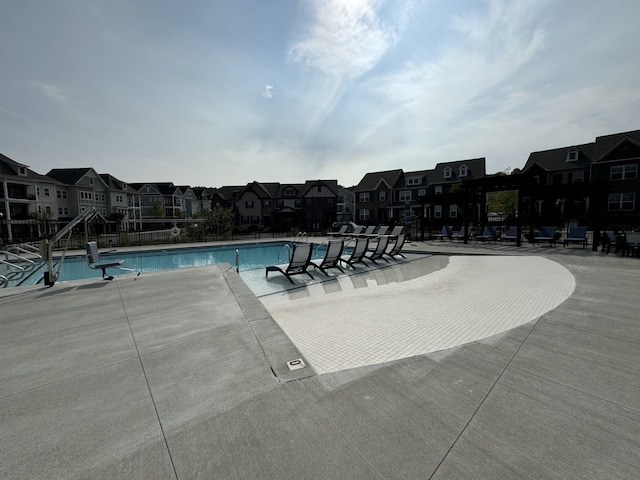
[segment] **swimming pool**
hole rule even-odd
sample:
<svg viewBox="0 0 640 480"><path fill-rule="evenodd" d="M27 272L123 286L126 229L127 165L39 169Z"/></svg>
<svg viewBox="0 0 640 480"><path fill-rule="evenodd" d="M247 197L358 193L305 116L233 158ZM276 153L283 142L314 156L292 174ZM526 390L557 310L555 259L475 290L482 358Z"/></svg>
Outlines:
<svg viewBox="0 0 640 480"><path fill-rule="evenodd" d="M269 242L245 244L155 250L128 252L111 252L101 251L101 259L124 260L122 267L142 272L146 272L203 266L224 263L228 263L235 267L236 250L238 250L239 263L240 271L262 269L269 265L275 265L288 262L292 242ZM93 278L102 276L102 271L90 269L87 264L86 257L82 256L67 256L64 260L58 282ZM46 266L42 265L26 277L17 282L11 282L9 286L19 286L43 284L43 277ZM313 251L313 258L322 257L326 248L326 244L314 244ZM124 270L110 269L108 273L123 275L133 273ZM57 262L54 262L54 270L57 270Z"/></svg>

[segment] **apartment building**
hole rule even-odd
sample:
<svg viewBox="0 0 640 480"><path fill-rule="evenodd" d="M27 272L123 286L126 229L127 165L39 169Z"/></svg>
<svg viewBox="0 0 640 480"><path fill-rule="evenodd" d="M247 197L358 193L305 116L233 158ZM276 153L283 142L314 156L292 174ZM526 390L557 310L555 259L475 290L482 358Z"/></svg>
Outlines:
<svg viewBox="0 0 640 480"><path fill-rule="evenodd" d="M185 218L186 214L184 196L183 191L171 182L161 182L157 183L132 183L128 185L139 194L140 209L142 220L165 218Z"/></svg>
<svg viewBox="0 0 640 480"><path fill-rule="evenodd" d="M118 213L123 218L117 218L116 222L118 231L127 231L141 229L141 210L139 196L138 192L126 183L116 178L109 174L100 174L100 176L107 186L107 207L108 217Z"/></svg>

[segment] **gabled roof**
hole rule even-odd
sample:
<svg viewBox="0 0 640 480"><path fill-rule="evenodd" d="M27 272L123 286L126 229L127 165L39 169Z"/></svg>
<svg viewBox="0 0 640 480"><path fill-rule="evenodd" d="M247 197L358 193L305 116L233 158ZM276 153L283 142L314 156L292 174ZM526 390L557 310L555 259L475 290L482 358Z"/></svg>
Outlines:
<svg viewBox="0 0 640 480"><path fill-rule="evenodd" d="M107 185L110 190L118 191L122 191L126 193L136 193L136 190L128 185L126 182L124 182L109 174L99 174L99 175L103 182Z"/></svg>
<svg viewBox="0 0 640 480"><path fill-rule="evenodd" d="M25 178L34 181L52 183L58 183L55 179L45 175L41 175L28 168L26 165L16 162L10 158L0 153L0 175L7 176L19 176L19 169L24 168L26 172L26 176L20 176L21 178Z"/></svg>
<svg viewBox="0 0 640 480"><path fill-rule="evenodd" d="M236 199L238 194L246 187L243 186L223 186L210 191L210 197L218 197L224 200L231 201Z"/></svg>
<svg viewBox="0 0 640 480"><path fill-rule="evenodd" d="M592 161L594 143L572 146L531 153L521 172L526 173L535 165L548 172L555 171L581 169L588 168ZM574 161L567 162L567 154L573 150L578 150L578 158Z"/></svg>
<svg viewBox="0 0 640 480"><path fill-rule="evenodd" d="M380 185L382 183L386 184L389 188L393 188L397 183L403 174L403 169L396 169L387 171L367 173L355 188L355 192L362 191L369 191L376 190Z"/></svg>
<svg viewBox="0 0 640 480"><path fill-rule="evenodd" d="M303 190L305 184L296 184L291 183L287 184L283 184L279 186L276 193L276 197L280 199L287 198L301 198L301 193ZM290 196L284 195L284 190L288 188L293 188L296 192L294 196Z"/></svg>
<svg viewBox="0 0 640 480"><path fill-rule="evenodd" d="M484 157L479 158L438 163L431 173L428 176L429 184L436 183L448 183L454 180L464 180L482 178L486 175L486 161ZM459 170L464 164L468 169L467 176L462 178L458 177ZM448 167L454 173L450 179L444 179L444 172Z"/></svg>
<svg viewBox="0 0 640 480"><path fill-rule="evenodd" d="M609 160L615 160L623 158L634 158L639 156L638 150L640 149L640 130L598 137L596 138L593 155L594 155L593 161L597 162Z"/></svg>
<svg viewBox="0 0 640 480"><path fill-rule="evenodd" d="M98 173L91 167L84 167L80 168L69 168L53 169L48 172L47 176L51 177L66 185L76 185L85 176L90 173L94 173L99 180L103 182L104 186L107 187L107 185Z"/></svg>
<svg viewBox="0 0 640 480"><path fill-rule="evenodd" d="M305 182L302 194L304 196L313 188L317 186L324 186L328 188L336 196L338 196L338 184L337 180L322 180L309 180Z"/></svg>

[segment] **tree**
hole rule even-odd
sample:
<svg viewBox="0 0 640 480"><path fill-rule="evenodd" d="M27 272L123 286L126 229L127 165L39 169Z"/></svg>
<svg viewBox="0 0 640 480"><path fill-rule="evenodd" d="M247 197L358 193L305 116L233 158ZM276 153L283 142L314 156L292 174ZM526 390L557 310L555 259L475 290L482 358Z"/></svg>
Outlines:
<svg viewBox="0 0 640 480"><path fill-rule="evenodd" d="M219 239L226 239L231 237L234 225L234 214L233 210L229 208L216 207L212 210L202 212L202 218L204 219L207 230L215 235Z"/></svg>
<svg viewBox="0 0 640 480"><path fill-rule="evenodd" d="M159 202L154 202L151 206L150 211L150 215L153 217L164 217L164 210Z"/></svg>

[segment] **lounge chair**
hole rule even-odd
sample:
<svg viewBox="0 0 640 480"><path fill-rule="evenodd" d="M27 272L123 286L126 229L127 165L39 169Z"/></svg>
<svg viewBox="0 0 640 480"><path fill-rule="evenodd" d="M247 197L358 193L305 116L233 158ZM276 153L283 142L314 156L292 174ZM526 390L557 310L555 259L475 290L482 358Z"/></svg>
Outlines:
<svg viewBox="0 0 640 480"><path fill-rule="evenodd" d="M486 241L495 241L497 237L495 227L489 226L485 226L482 234L480 235L476 235L475 238L476 242L479 241L483 242Z"/></svg>
<svg viewBox="0 0 640 480"><path fill-rule="evenodd" d="M374 250L367 251L365 254L365 258L372 261L373 263L377 264L377 260L383 260L388 263L388 260L385 259L383 255L384 255L388 245L389 237L385 235L378 237L378 241Z"/></svg>
<svg viewBox="0 0 640 480"><path fill-rule="evenodd" d="M465 228L466 227L462 226L458 233L456 233L452 234L450 239L451 241L456 240L463 241L465 237ZM467 227L467 231L468 237L471 237L471 233L473 229L473 225L471 224Z"/></svg>
<svg viewBox="0 0 640 480"><path fill-rule="evenodd" d="M307 270L311 263L312 247L312 243L294 243L290 262L286 264L266 267L266 277L270 271L281 272L293 285L292 275L301 274L307 274L311 279L315 279Z"/></svg>
<svg viewBox="0 0 640 480"><path fill-rule="evenodd" d="M581 243L583 248L585 248L587 244L587 227L570 227L567 236L563 241L563 247L565 247L570 243Z"/></svg>
<svg viewBox="0 0 640 480"><path fill-rule="evenodd" d="M364 232L357 234L354 233L352 236L364 237L368 237L372 235L373 234L376 227L377 226L367 226Z"/></svg>
<svg viewBox="0 0 640 480"><path fill-rule="evenodd" d="M89 268L102 271L102 278L106 280L113 280L114 276L107 274L106 269L116 269L135 272L140 275L139 271L122 267L124 260L100 261L100 256L97 244L96 242L90 242L86 243L87 261Z"/></svg>
<svg viewBox="0 0 640 480"><path fill-rule="evenodd" d="M636 256L640 249L640 233L636 232L626 233L624 236L624 247L622 251L622 256Z"/></svg>
<svg viewBox="0 0 640 480"><path fill-rule="evenodd" d="M534 243L537 242L549 242L550 246L555 245L556 241L555 235L556 227L550 226L540 226L539 229L539 234L533 238Z"/></svg>
<svg viewBox="0 0 640 480"><path fill-rule="evenodd" d="M351 254L341 256L340 261L341 262L348 265L352 268L355 268L355 263L362 263L366 264L363 260L367 251L369 240L366 236L361 238L357 238Z"/></svg>
<svg viewBox="0 0 640 480"><path fill-rule="evenodd" d="M500 239L502 241L512 241L517 242L518 238L517 231L517 227L515 226L511 226L513 227L509 227L506 234L501 236Z"/></svg>
<svg viewBox="0 0 640 480"><path fill-rule="evenodd" d="M452 227L450 226L443 226L441 232L438 234L434 234L433 237L435 238L439 238L443 242L446 238L447 239L451 240L452 232Z"/></svg>
<svg viewBox="0 0 640 480"><path fill-rule="evenodd" d="M327 236L330 237L339 237L343 236L346 232L348 227L347 225L342 225L339 229L338 231L330 232L328 232Z"/></svg>
<svg viewBox="0 0 640 480"><path fill-rule="evenodd" d="M405 242L406 236L405 234L401 234L396 237L395 244L387 249L386 253L384 254L392 258L395 258L395 256L400 256L406 258L401 252L403 246Z"/></svg>
<svg viewBox="0 0 640 480"><path fill-rule="evenodd" d="M365 227L363 226L356 226L353 231L349 233L345 233L341 234L341 236L346 237L352 237L357 236L361 234Z"/></svg>
<svg viewBox="0 0 640 480"><path fill-rule="evenodd" d="M607 254L610 253L611 247L612 245L616 247L614 253L617 253L618 249L618 245L617 236L614 231L604 231L601 239L602 247L602 252L606 251Z"/></svg>
<svg viewBox="0 0 640 480"><path fill-rule="evenodd" d="M389 227L385 225L380 225L382 226L379 226L377 231L374 233L366 235L371 239L378 239L380 236L385 235Z"/></svg>
<svg viewBox="0 0 640 480"><path fill-rule="evenodd" d="M404 229L404 226L395 226L389 235L391 237L397 237L401 234L403 229Z"/></svg>
<svg viewBox="0 0 640 480"><path fill-rule="evenodd" d="M328 242L324 258L311 260L311 266L321 271L324 275L328 275L325 269L336 268L344 273L344 271L339 264L344 246L344 241L342 240Z"/></svg>

